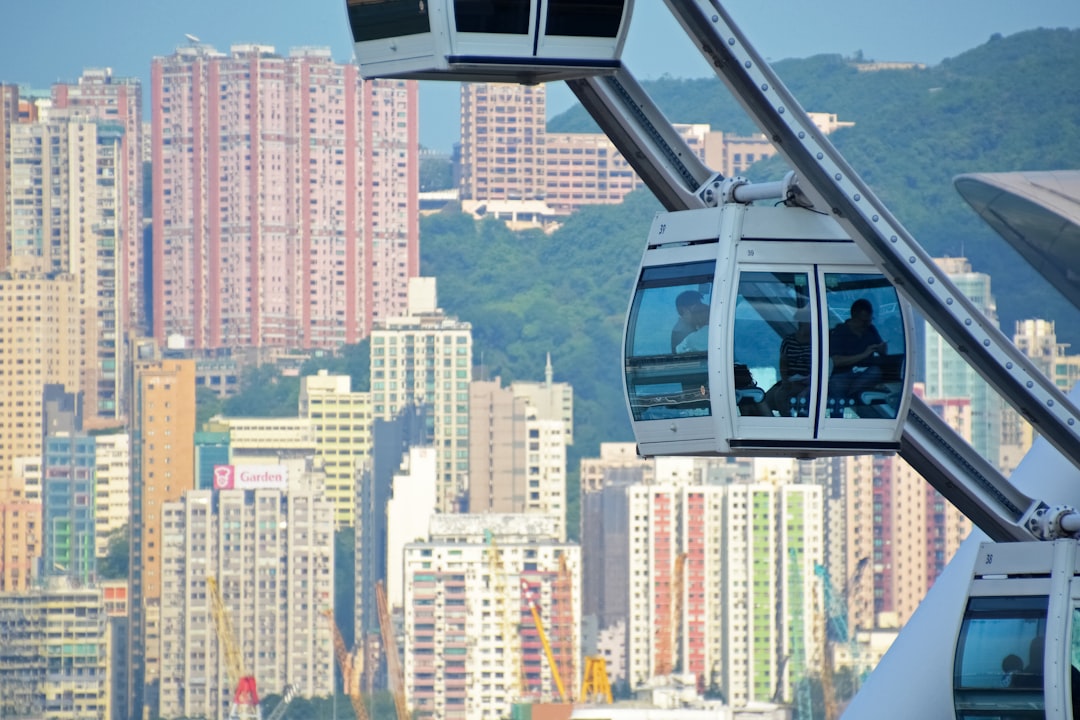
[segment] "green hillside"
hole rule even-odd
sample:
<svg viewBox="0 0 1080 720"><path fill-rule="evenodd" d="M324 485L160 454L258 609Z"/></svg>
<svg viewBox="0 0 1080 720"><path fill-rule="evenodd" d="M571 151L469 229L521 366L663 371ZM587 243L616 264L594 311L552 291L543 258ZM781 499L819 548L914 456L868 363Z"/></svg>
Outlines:
<svg viewBox="0 0 1080 720"><path fill-rule="evenodd" d="M856 126L833 134L832 141L930 253L968 256L977 270L991 273L1002 328L1011 335L1015 320L1033 316L1055 318L1060 339L1080 346L1078 313L1054 292L971 211L952 187L952 177L961 173L1080 168L1080 30L1036 30L1005 38L996 36L982 46L928 69L861 72L839 55L777 62L777 72L807 110L836 113ZM473 323L477 358L489 378L500 374L504 380L542 378L546 352L551 353L557 379L575 385L577 440L569 466L573 472L578 456L596 454L599 441L631 439L620 390L619 345L630 286L640 258L649 219L660 206L646 193L637 193L617 207L592 207L575 214L554 234L512 233L496 221L475 222L453 210L422 220L422 273L439 277L439 302L448 312ZM743 134L755 131L718 80L660 80L644 84L670 119L680 122L710 122L716 129ZM595 131L592 121L579 108L549 122L550 131ZM752 168L754 180L778 179L787 168L775 159Z"/></svg>

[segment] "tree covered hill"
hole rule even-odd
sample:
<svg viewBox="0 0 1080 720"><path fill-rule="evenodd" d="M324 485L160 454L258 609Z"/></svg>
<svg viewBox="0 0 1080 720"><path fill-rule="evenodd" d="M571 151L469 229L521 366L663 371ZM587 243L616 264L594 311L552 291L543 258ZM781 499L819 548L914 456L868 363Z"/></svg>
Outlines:
<svg viewBox="0 0 1080 720"><path fill-rule="evenodd" d="M991 273L1002 329L1011 336L1015 320L1030 317L1055 318L1060 339L1080 346L1079 315L974 214L953 188L952 178L961 173L1080 168L1080 30L1035 30L1008 37L995 36L983 45L931 68L860 72L852 62L834 54L776 63L778 74L807 110L835 113L856 126L833 133L831 140L930 254L970 257L976 270ZM596 453L600 440L631 438L620 388L620 341L624 316L650 219L659 206L645 191L631 195L620 207L589 207L571 216L551 237L537 232L513 233L494 220L476 221L453 210L423 219L421 229L422 274L438 276L440 306L473 324L477 358L487 376L505 379L541 379L546 353L551 352L557 380L575 385L577 441L569 469L575 470L577 457ZM745 134L757 131L717 79L681 80L665 78L644 85L672 121L707 123L722 131ZM597 131L591 120L579 107L549 122L549 131ZM778 179L787 168L775 158L752 168L753 180Z"/></svg>

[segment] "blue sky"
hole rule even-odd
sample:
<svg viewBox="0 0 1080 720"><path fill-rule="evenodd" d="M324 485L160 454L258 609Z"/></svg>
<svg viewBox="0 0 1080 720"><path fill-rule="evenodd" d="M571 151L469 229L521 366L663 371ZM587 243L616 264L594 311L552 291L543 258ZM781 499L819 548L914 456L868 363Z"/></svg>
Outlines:
<svg viewBox="0 0 1080 720"><path fill-rule="evenodd" d="M281 52L300 45L329 46L338 61L351 60L351 45L345 19L344 0L131 0L4 0L0 16L5 32L0 47L0 82L21 83L44 89L57 80L74 81L85 67L110 67L119 76L138 76L147 82L151 57L170 54L188 32L223 51L235 43L251 42L275 45ZM765 57L774 60L828 53L849 55L861 50L868 59L917 61L933 64L985 42L993 33L1009 34L1038 27L1080 28L1080 0L945 0L908 0L904 2L875 2L867 0L732 0L724 4L749 39ZM638 78L709 76L710 72L660 0L638 0L623 59ZM457 138L457 84L424 82L421 88L421 143L446 151ZM556 84L549 89L549 115L563 110L575 101L564 85Z"/></svg>

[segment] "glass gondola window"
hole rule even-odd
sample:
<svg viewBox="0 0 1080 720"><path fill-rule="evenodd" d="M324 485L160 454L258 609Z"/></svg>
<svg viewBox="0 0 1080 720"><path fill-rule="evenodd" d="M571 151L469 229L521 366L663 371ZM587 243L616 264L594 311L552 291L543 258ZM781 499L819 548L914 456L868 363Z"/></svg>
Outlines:
<svg viewBox="0 0 1080 720"><path fill-rule="evenodd" d="M895 418L902 400L906 341L899 299L893 286L881 274L846 273L824 273L829 335L829 373L827 407L829 416L835 418L857 418L862 417Z"/></svg>
<svg viewBox="0 0 1080 720"><path fill-rule="evenodd" d="M641 274L630 312L626 336L625 371L629 398L634 420L644 420L711 415L708 375L709 308L711 303L715 261L644 268Z"/></svg>
<svg viewBox="0 0 1080 720"><path fill-rule="evenodd" d="M1012 596L1008 597L973 597L969 599L960 633L954 666L954 702L958 720L992 717L1009 718L1045 718L1043 669L1048 603L1047 596Z"/></svg>
<svg viewBox="0 0 1080 720"><path fill-rule="evenodd" d="M530 0L454 0L454 17L458 32L518 35L527 35L530 31Z"/></svg>
<svg viewBox="0 0 1080 720"><path fill-rule="evenodd" d="M430 26L426 3L419 0L347 0L347 8L349 20L355 42L362 42L387 38L425 33L430 31Z"/></svg>
<svg viewBox="0 0 1080 720"><path fill-rule="evenodd" d="M618 34L624 10L625 0L547 0L547 9L546 34L555 36L600 37L615 38Z"/></svg>
<svg viewBox="0 0 1080 720"><path fill-rule="evenodd" d="M738 296L735 307L733 380L739 415L806 417L810 414L815 380L813 370L814 342L810 315L809 277L807 273L754 271L740 273Z"/></svg>

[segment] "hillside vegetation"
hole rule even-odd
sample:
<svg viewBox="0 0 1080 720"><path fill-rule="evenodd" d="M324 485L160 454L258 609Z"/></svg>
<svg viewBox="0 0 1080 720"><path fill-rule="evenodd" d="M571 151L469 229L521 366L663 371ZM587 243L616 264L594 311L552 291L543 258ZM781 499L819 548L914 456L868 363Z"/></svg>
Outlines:
<svg viewBox="0 0 1080 720"><path fill-rule="evenodd" d="M1056 319L1060 340L1080 344L1078 312L1064 301L970 210L952 187L953 176L963 173L1080 168L1080 30L1036 30L1004 38L995 36L984 45L927 69L860 72L839 54L778 62L775 69L807 110L833 113L856 126L833 134L832 139L851 164L931 254L969 257L976 270L991 273L1002 327L1010 336L1016 320L1034 316ZM473 324L477 359L487 377L534 380L542 378L546 353L551 353L557 380L574 384L577 440L568 469L575 473L578 457L596 454L600 440L629 440L630 433L620 389L620 341L624 316L650 218L660 207L647 192L638 192L616 207L591 207L578 212L550 237L537 232L512 233L495 220L475 221L454 209L423 219L421 241L422 274L438 277L439 302L448 312ZM662 79L644 84L671 120L681 122L707 122L717 129L745 135L755 130L717 79L693 80ZM591 120L578 108L550 121L550 131L596 131ZM753 179L778 179L787 168L776 159L754 166Z"/></svg>

